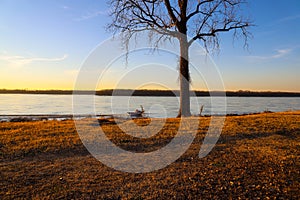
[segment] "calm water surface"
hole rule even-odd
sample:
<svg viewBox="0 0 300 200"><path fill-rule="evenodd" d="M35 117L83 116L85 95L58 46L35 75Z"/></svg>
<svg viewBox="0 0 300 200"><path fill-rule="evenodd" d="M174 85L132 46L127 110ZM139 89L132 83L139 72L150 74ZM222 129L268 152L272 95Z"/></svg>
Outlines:
<svg viewBox="0 0 300 200"><path fill-rule="evenodd" d="M179 99L175 97L113 97L86 95L77 95L76 98L80 104L76 110L76 114L124 114L129 111L133 111L142 105L150 117L175 117L178 111L179 105ZM72 105L73 95L46 95L14 94L0 94L0 115L31 114L73 114L73 107ZM295 97L226 97L226 114L240 114L258 112L268 111L275 111L300 110L300 97ZM222 107L218 108L218 103L214 104L214 107L211 106L212 99L214 102L223 101L223 99L219 97L192 97L191 102L191 110L193 114L199 114L199 106L204 105L203 114L224 114ZM93 99L94 104L86 103Z"/></svg>

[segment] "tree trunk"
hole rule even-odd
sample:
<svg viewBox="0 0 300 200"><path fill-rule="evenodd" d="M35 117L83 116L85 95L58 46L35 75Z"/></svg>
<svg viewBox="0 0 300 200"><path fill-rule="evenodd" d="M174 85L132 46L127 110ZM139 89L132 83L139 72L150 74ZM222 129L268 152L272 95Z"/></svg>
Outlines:
<svg viewBox="0 0 300 200"><path fill-rule="evenodd" d="M184 35L179 38L180 43L180 56L179 67L180 93L180 107L179 112L177 117L182 117L182 116L186 117L191 116L190 107L190 84L189 65L188 57L189 55L189 48L188 46L187 36Z"/></svg>

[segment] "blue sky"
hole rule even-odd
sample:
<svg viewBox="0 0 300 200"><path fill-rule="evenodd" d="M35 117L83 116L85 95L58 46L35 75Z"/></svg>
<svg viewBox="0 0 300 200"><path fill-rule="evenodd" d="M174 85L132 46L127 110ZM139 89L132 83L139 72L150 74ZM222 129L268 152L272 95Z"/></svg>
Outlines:
<svg viewBox="0 0 300 200"><path fill-rule="evenodd" d="M107 14L108 8L104 1L98 0L46 0L42 1L36 0L0 0L0 88L13 89L72 89L78 72L82 64L92 50L100 43L111 37L111 34L106 32L104 26L111 20ZM226 90L288 91L295 91L300 92L300 83L299 79L300 71L300 0L251 0L247 6L246 14L251 16L256 26L251 28L253 37L249 42L249 49L243 49L243 40L233 41L230 33L221 36L221 50L211 56L222 75ZM115 74L121 73L125 66L119 66L120 71L112 73L106 77L107 83L102 84L98 89L115 87L107 82L116 78ZM178 88L177 77L167 74L162 77L169 81L172 89ZM127 83L122 87L133 87L134 84ZM147 73L147 76L155 76L155 73ZM196 89L205 89L201 85Z"/></svg>

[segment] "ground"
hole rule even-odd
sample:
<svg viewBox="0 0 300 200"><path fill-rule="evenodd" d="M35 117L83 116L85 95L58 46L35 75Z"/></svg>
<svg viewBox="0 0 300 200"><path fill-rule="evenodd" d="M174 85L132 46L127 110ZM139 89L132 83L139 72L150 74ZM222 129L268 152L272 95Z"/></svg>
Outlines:
<svg viewBox="0 0 300 200"><path fill-rule="evenodd" d="M230 116L226 118L223 130L218 142L209 155L200 159L198 155L201 144L209 125L210 117L199 117L200 122L197 135L192 145L177 161L160 170L147 173L134 174L117 171L106 166L94 158L86 149L79 138L72 120L62 121L6 122L0 123L0 199L152 199L300 199L300 110L295 112L273 113L266 113L243 116ZM147 152L155 150L169 143L176 133L180 119L168 119L162 130L156 135L147 139L140 139L124 134L112 120L102 121L101 126L109 139L122 148L134 152ZM135 123L141 126L146 126L152 119L136 119Z"/></svg>

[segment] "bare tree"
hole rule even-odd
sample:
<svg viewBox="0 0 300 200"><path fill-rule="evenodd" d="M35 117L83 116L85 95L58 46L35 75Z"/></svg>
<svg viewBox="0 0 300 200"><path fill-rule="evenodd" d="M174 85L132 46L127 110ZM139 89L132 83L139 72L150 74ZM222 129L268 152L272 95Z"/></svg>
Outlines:
<svg viewBox="0 0 300 200"><path fill-rule="evenodd" d="M146 30L152 33L148 39L156 45L163 39L174 37L179 40L180 48L179 72L180 88L180 107L178 117L183 116L190 116L190 85L189 62L189 48L193 42L200 39L207 51L213 49L218 49L220 40L219 33L224 32L232 31L234 36L243 35L247 45L247 39L250 34L247 29L251 25L248 19L244 19L242 15L241 6L246 1L240 0L160 0L110 0L112 22L108 25L109 31L126 33L123 38L124 44L128 45L130 38L136 33ZM154 34L158 37L153 37ZM190 36L191 40L187 37Z"/></svg>

